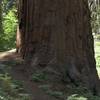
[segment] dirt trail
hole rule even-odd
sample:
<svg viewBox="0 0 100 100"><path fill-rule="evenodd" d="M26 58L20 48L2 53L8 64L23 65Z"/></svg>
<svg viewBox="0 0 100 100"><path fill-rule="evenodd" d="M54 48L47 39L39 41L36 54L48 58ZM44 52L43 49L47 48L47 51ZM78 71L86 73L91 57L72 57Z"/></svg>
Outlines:
<svg viewBox="0 0 100 100"><path fill-rule="evenodd" d="M21 71L16 70L18 69L13 69L12 73L13 77L17 80L19 80L23 81L23 85L25 90L30 94L31 94L32 100L57 100L57 99L50 96L44 93L43 90L42 90L39 88L37 83L33 82L31 82L29 78L25 73L21 73Z"/></svg>
<svg viewBox="0 0 100 100"><path fill-rule="evenodd" d="M16 80L17 80L21 81L19 80L23 81L23 86L27 93L31 94L31 100L62 100L60 99L55 98L52 96L50 96L45 93L42 89L40 89L37 83L30 81L30 80L27 74L21 71L20 66L16 65L18 66L13 67L11 71L11 73L12 77ZM15 53L15 50L10 50L12 51L2 52L0 54L0 62L4 64L6 64L4 63L8 61L9 63L9 61L13 62L15 60L21 60L20 56Z"/></svg>

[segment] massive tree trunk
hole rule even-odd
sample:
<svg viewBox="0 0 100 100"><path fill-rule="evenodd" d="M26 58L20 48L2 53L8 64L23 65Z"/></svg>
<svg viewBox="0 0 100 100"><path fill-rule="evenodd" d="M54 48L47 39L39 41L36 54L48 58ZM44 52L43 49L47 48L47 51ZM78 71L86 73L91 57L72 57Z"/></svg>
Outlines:
<svg viewBox="0 0 100 100"><path fill-rule="evenodd" d="M94 45L90 22L90 12L88 8L88 0L19 0L19 25L20 41L20 45L18 50L24 59L26 58L31 59L35 64L35 66L39 65L40 66L52 66L54 67L55 65L57 70L63 75L61 76L65 75L70 78L70 80L74 81L74 83L78 83L78 81L81 81L86 86L92 90L93 92L98 93L99 90L98 85L98 76L97 74L95 61L94 54Z"/></svg>

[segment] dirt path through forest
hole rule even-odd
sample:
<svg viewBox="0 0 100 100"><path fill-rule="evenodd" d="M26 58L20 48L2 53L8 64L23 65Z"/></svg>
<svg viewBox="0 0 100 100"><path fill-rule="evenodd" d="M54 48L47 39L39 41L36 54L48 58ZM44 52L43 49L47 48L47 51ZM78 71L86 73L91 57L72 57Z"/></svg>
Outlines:
<svg viewBox="0 0 100 100"><path fill-rule="evenodd" d="M31 94L31 100L60 100L62 99L58 99L45 93L42 89L39 88L39 84L36 83L30 80L28 75L26 75L28 74L24 72L19 68L23 67L21 65L17 65L17 66L12 67L11 73L12 77L16 80L23 81L23 86L27 93ZM13 61L18 61L19 60L20 61L21 60L20 56L15 53L15 50L13 50L9 51L0 53L0 62L4 64L6 64L8 62L12 62L13 64Z"/></svg>

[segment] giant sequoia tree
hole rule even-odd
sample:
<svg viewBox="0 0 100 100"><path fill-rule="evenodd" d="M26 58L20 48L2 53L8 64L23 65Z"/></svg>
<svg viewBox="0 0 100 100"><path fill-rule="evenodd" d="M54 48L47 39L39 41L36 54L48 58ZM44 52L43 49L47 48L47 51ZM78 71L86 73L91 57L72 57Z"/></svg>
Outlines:
<svg viewBox="0 0 100 100"><path fill-rule="evenodd" d="M18 4L19 18L19 31L17 32L18 36L17 41L18 52L21 54L24 59L26 58L31 59L35 63L35 67L37 65L46 67L49 66L56 66L56 69L63 75L67 77L75 83L81 82L95 93L98 93L99 89L99 81L96 69L96 67L94 55L94 46L92 32L90 22L90 12L88 8L88 0L19 0Z"/></svg>

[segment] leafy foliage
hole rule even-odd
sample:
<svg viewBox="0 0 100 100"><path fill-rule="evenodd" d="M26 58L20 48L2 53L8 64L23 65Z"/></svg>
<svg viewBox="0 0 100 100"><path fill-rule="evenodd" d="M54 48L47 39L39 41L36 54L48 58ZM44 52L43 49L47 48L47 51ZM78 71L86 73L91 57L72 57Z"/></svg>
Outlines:
<svg viewBox="0 0 100 100"><path fill-rule="evenodd" d="M3 40L4 38L3 42L4 40L4 45L5 45L4 49L10 49L15 47L15 39L16 35L15 37L17 23L17 20L14 14L15 9L14 9L10 11L9 12L4 18L4 22L3 25L4 29L4 33Z"/></svg>
<svg viewBox="0 0 100 100"><path fill-rule="evenodd" d="M92 27L92 29L93 33L100 34L100 6L96 7L92 10L91 18L92 17L91 23Z"/></svg>
<svg viewBox="0 0 100 100"><path fill-rule="evenodd" d="M4 32L0 34L0 51L8 50L14 48L15 48L15 42L16 38L15 40L16 35L15 37L16 32L17 22L17 16L15 16L15 15L17 11L15 6L14 6L11 8L10 9L7 13L5 10L6 6L8 1L6 0L3 1L3 6L2 10L4 11L2 14L3 19L2 17L3 20L2 21L3 25L2 23L3 27L2 25L3 31Z"/></svg>

